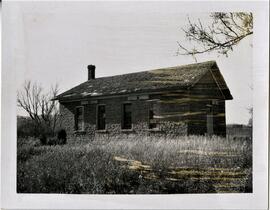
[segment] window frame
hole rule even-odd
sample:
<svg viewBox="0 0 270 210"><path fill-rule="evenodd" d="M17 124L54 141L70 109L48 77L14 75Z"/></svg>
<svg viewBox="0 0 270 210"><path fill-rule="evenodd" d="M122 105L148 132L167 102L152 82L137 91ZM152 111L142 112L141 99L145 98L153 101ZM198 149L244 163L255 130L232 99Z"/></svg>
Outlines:
<svg viewBox="0 0 270 210"><path fill-rule="evenodd" d="M106 114L106 104L97 104L96 109L96 130L98 131L102 131L106 130L106 115L105 118L105 125L104 129L100 129L99 126L99 107L104 106L105 108L105 116Z"/></svg>
<svg viewBox="0 0 270 210"><path fill-rule="evenodd" d="M74 125L74 130L77 132L83 132L85 129L85 119L84 112L85 114L84 110L84 106L76 106L75 109L75 116L74 123L75 127ZM78 119L77 110L78 108L82 108L82 128L80 131L78 128Z"/></svg>
<svg viewBox="0 0 270 210"><path fill-rule="evenodd" d="M133 119L132 112L133 114L132 109L132 103L130 102L124 102L123 104L122 102L121 116L122 120L121 118L121 130L132 130L133 128L132 117ZM131 107L131 112L130 110L131 114L131 126L130 128L126 128L124 127L125 123L124 125L125 119L125 105L130 105Z"/></svg>

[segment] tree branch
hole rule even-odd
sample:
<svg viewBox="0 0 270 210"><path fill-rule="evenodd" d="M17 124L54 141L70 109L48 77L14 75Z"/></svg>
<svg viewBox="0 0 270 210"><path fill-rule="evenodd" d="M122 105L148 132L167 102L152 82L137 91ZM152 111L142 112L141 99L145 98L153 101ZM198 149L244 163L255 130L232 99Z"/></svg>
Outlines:
<svg viewBox="0 0 270 210"><path fill-rule="evenodd" d="M253 26L252 19L253 21L252 13L212 13L211 16L213 19L213 23L205 28L202 23L200 19L198 19L198 24L192 22L188 16L188 23L189 25L187 29L181 28L185 34L187 39L191 42L196 42L198 45L192 49L188 49L178 42L177 41L178 47L177 55L193 55L200 54L208 52L216 51L219 53L228 55L227 54L228 51L232 51L234 46L235 46L243 39L248 36L253 34L252 28ZM239 26L238 22L242 22L243 27Z"/></svg>

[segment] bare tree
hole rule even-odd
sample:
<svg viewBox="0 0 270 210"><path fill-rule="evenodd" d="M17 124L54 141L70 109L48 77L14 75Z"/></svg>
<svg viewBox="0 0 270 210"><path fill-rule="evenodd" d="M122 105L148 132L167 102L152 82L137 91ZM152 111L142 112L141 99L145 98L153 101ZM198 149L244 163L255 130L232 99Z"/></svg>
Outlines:
<svg viewBox="0 0 270 210"><path fill-rule="evenodd" d="M48 132L54 134L59 117L59 113L58 106L57 102L52 100L58 93L58 85L52 86L48 93L45 92L41 86L36 83L32 83L31 81L25 81L24 85L22 90L17 92L17 100L18 106L25 110L29 114L30 118L34 121L36 128L41 132Z"/></svg>
<svg viewBox="0 0 270 210"><path fill-rule="evenodd" d="M204 26L200 19L199 19L197 23L192 23L188 17L188 24L189 24L187 28L181 28L184 32L187 39L196 45L191 49L186 48L182 44L178 42L178 50L177 55L192 55L196 60L195 55L213 51L227 56L229 51L233 51L234 46L235 46L244 38L253 34L253 17L252 13L238 12L230 13L214 12L216 13L211 13L210 17L213 19L212 24Z"/></svg>

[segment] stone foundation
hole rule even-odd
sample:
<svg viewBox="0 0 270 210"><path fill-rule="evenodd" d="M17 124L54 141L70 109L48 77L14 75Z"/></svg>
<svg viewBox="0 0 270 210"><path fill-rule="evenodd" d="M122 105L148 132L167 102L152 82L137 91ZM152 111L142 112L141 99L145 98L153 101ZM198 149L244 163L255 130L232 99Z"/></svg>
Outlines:
<svg viewBox="0 0 270 210"><path fill-rule="evenodd" d="M92 128L88 128L86 132L76 132L68 135L67 140L68 144L78 144L82 143L83 144L88 143L92 141L109 141L123 139L139 139L137 138L146 139L153 139L151 140L162 138L176 138L180 136L183 136L187 134L187 124L177 124L168 122L163 124L159 128L153 129L148 129L148 125L145 123L134 125L132 129L128 130L122 130L120 124L115 124L107 125L105 130L95 130L95 126L92 126Z"/></svg>

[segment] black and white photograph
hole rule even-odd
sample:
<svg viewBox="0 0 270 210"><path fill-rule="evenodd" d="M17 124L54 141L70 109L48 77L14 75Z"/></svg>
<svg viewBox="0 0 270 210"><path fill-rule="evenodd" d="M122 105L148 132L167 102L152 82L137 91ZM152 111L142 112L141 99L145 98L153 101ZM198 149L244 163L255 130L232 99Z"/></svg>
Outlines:
<svg viewBox="0 0 270 210"><path fill-rule="evenodd" d="M4 60L3 85L7 85L2 92L12 86L14 94L10 108L14 122L13 138L15 166L14 188L16 195L52 195L56 194L71 195L155 195L181 196L188 195L253 195L257 173L253 166L259 163L254 158L261 147L267 148L266 140L263 130L260 148L256 147L259 142L256 127L264 128L267 122L258 117L263 110L269 111L263 103L256 116L256 102L263 101L268 98L258 97L259 82L264 88L268 85L257 77L267 78L266 62L261 65L259 73L254 70L258 63L254 50L256 46L256 10L230 8L223 11L206 2L200 4L210 5L206 10L195 9L194 4L178 1L173 2L115 1L41 1L5 2L4 36L8 41L2 46L9 55ZM261 171L266 171L262 162ZM8 82L4 82L4 78L9 78ZM263 148L260 155L265 154Z"/></svg>

